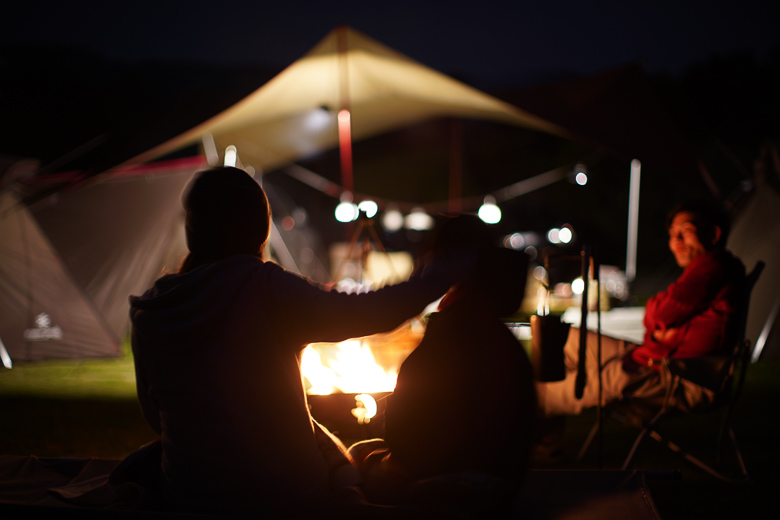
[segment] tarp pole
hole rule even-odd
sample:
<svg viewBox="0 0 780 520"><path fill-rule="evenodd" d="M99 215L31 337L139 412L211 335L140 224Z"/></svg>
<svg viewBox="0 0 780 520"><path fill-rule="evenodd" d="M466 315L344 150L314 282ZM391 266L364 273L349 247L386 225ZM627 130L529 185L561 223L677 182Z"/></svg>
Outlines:
<svg viewBox="0 0 780 520"><path fill-rule="evenodd" d="M0 359L4 367L8 369L12 369L12 361L0 337Z"/></svg>
<svg viewBox="0 0 780 520"><path fill-rule="evenodd" d="M461 213L462 209L462 129L461 122L456 119L452 119L450 129L451 131L449 175L449 188L448 209L451 214Z"/></svg>
<svg viewBox="0 0 780 520"><path fill-rule="evenodd" d="M349 86L348 65L348 40L347 27L343 25L338 28L337 39L339 74L339 84L340 106L337 118L341 165L342 186L349 192L354 192L353 180L351 139L351 120Z"/></svg>
<svg viewBox="0 0 780 520"><path fill-rule="evenodd" d="M632 282L636 276L638 222L640 195L641 161L634 159L631 163L629 203L628 228L627 247L626 276L628 283Z"/></svg>

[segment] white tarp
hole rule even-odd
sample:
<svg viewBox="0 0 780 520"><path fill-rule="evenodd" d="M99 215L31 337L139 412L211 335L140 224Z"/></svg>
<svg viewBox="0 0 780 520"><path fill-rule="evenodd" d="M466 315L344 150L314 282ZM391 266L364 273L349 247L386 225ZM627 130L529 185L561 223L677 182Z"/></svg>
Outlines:
<svg viewBox="0 0 780 520"><path fill-rule="evenodd" d="M561 135L568 135L563 129L426 67L351 29L344 27L333 31L308 53L260 88L230 108L179 136L133 159L133 163L148 161L180 147L198 142L205 136L212 136L220 154L230 145L236 146L242 164L266 171L338 145L337 112L347 104L350 110L352 139L356 141L431 118L445 116L487 119Z"/></svg>

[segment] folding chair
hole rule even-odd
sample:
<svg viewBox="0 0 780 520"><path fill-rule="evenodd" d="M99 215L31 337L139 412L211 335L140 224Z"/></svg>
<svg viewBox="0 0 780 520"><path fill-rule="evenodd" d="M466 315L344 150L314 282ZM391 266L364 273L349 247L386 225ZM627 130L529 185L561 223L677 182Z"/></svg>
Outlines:
<svg viewBox="0 0 780 520"><path fill-rule="evenodd" d="M724 437L729 436L743 478L748 480L749 476L734 430L732 416L735 405L742 391L750 358L752 344L745 336L746 323L751 292L765 266L764 261L759 261L747 277L739 319L738 339L731 356L711 356L687 359L663 359L662 370L668 370L670 384L661 403L629 398L602 408L603 416L616 419L625 425L637 427L641 430L623 464L623 471L630 467L640 447L646 438L650 437L706 472L724 481L735 481L684 450L677 444L663 437L657 429L663 419L679 411L672 406L672 398L682 391L686 381L711 390L715 397L708 409L701 412L683 412L693 417L700 413L721 412L722 418L717 434L715 465L721 465ZM597 420L580 450L578 460L583 458L594 438L600 433L603 421Z"/></svg>

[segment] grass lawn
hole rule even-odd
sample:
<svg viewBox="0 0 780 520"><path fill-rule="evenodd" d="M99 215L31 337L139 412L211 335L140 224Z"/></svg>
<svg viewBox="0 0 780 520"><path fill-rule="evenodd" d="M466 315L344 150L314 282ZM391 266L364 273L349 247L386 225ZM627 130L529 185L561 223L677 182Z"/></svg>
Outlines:
<svg viewBox="0 0 780 520"><path fill-rule="evenodd" d="M0 454L51 456L80 456L119 459L156 437L143 420L135 398L132 359L125 345L125 356L113 359L78 360L19 363L11 370L0 370ZM664 520L703 518L710 520L740 518L758 519L775 518L776 492L780 483L777 468L780 457L780 421L774 411L780 396L779 361L763 360L749 368L748 381L735 418L736 428L753 480L735 484L718 481L648 440L646 449L636 461L635 468L651 470L680 470L682 478L678 480L659 478L650 481L653 497ZM667 429L685 448L710 462L715 437L709 432L718 425L715 417L703 416L695 420L671 421ZM600 466L594 446L582 462L572 460L595 418L595 411L568 420L566 433L566 455L562 460L539 466L554 469L592 469ZM636 433L610 423L605 431L602 468L618 469ZM734 462L728 458L724 468L728 471L736 470Z"/></svg>

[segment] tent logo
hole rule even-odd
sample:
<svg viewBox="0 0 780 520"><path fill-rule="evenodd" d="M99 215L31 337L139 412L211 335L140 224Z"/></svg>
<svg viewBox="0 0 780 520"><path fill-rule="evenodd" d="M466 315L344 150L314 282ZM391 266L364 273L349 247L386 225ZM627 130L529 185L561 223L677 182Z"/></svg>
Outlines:
<svg viewBox="0 0 780 520"><path fill-rule="evenodd" d="M59 325L51 327L51 317L46 313L41 313L35 317L35 328L31 328L24 331L24 338L30 341L61 340L63 335L61 327Z"/></svg>

